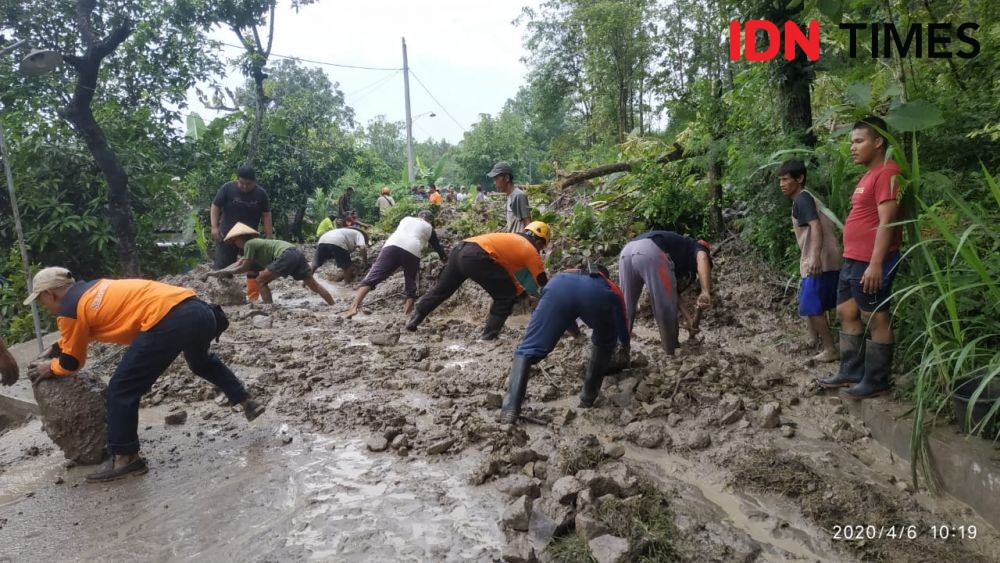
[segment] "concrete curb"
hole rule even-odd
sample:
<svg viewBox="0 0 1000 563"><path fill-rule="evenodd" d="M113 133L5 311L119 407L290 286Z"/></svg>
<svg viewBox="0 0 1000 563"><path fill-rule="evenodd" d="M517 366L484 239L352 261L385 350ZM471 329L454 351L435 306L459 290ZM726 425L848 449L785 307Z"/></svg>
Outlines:
<svg viewBox="0 0 1000 563"><path fill-rule="evenodd" d="M996 530L1000 530L1000 453L990 441L959 434L955 426L941 426L933 429L928 437L932 469L935 473L942 490L971 507ZM865 400L861 401L845 401L851 413L863 421L870 430L874 439L902 458L910 460L912 417L905 414L909 409L907 405L885 400ZM940 523L960 526L962 522Z"/></svg>

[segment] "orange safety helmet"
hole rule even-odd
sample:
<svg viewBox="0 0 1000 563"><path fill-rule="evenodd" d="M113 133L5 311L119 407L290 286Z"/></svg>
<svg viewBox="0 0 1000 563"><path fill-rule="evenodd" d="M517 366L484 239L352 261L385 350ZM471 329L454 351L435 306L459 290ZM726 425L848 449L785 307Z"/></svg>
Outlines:
<svg viewBox="0 0 1000 563"><path fill-rule="evenodd" d="M391 192L390 188L386 187L383 187L381 190L382 195L389 195Z"/></svg>

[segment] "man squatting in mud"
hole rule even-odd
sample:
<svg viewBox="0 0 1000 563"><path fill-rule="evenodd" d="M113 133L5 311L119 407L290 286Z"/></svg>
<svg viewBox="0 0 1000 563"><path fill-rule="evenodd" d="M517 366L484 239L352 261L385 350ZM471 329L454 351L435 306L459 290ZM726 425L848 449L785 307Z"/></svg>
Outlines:
<svg viewBox="0 0 1000 563"><path fill-rule="evenodd" d="M508 381L508 389L501 408L500 423L512 424L517 421L526 392L530 367L548 356L566 331L576 329L576 319L580 319L592 329L590 357L580 397L580 406L586 408L592 407L599 393L606 372L617 344L626 364L629 356L630 339L624 299L621 291L609 278L608 270L599 264L580 269L566 270L555 275L543 289L539 303L532 315L524 336L515 353Z"/></svg>
<svg viewBox="0 0 1000 563"><path fill-rule="evenodd" d="M31 364L28 375L34 384L49 378L71 375L82 368L86 360L88 344L95 341L129 346L108 384L107 399L108 450L112 457L101 470L87 476L87 482L111 481L132 474L144 474L148 469L146 462L139 454L140 445L137 433L139 404L142 397L181 352L193 373L222 389L231 405L241 405L249 422L264 412L265 407L251 398L242 383L220 359L209 351L210 343L229 325L220 309L201 301L191 289L140 279L77 281L66 268L48 267L38 272L33 279L33 291L23 303L28 306L37 299L56 319L61 338L50 352L51 361Z"/></svg>
<svg viewBox="0 0 1000 563"><path fill-rule="evenodd" d="M357 268L351 257L352 252L357 249L362 259L362 267L367 267L368 261L367 253L368 243L366 235L358 229L352 228L335 228L324 233L319 238L311 268L314 273L328 261L332 258L337 266L341 269L344 283L349 284L355 279Z"/></svg>
<svg viewBox="0 0 1000 563"><path fill-rule="evenodd" d="M321 296L327 304L334 305L334 300L328 291L315 280L312 269L302 252L291 243L275 239L260 239L257 230L238 222L228 233L224 241L231 242L244 253L244 257L232 265L224 269L210 272L209 276L224 277L249 272L259 272L257 280L262 301L266 303L272 303L272 297L268 283L280 277L289 276L298 281L302 281L304 286Z"/></svg>
<svg viewBox="0 0 1000 563"><path fill-rule="evenodd" d="M672 355L678 346L678 310L684 316L691 338L699 333L700 310L711 307L711 275L712 263L709 243L668 231L649 231L636 237L622 249L619 259L619 279L627 309L628 323L630 334L634 324L638 301L644 285L648 287L663 349ZM697 311L691 314L679 299L679 294L691 284L696 275L699 281L701 290L696 303Z"/></svg>
<svg viewBox="0 0 1000 563"><path fill-rule="evenodd" d="M419 272L421 255L428 244L435 250L442 262L447 263L448 257L433 227L433 215L429 210L419 211L417 217L404 217L390 237L385 242L373 266L357 290L350 308L345 313L345 318L351 318L356 315L369 292L399 269L403 269L405 293L404 314L410 314L417 296L417 279Z"/></svg>

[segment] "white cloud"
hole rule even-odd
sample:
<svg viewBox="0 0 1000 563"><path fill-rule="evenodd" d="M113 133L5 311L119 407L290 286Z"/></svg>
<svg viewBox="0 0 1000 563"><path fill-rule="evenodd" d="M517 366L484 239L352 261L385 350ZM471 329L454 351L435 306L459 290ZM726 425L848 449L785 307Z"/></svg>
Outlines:
<svg viewBox="0 0 1000 563"><path fill-rule="evenodd" d="M523 83L526 67L519 61L525 54L522 44L523 28L511 25L524 5L535 5L538 0L463 1L459 0L368 0L361 2L322 1L306 7L295 13L288 5L278 6L273 53L342 64L379 67L402 67L401 38L406 37L410 68L461 126L450 119L412 76L410 81L412 115L435 112L436 117L425 116L415 121L414 136L419 139L431 136L455 142L461 139L463 129L477 121L479 113L496 113ZM362 123L381 113L391 120L404 120L403 78L401 73L391 78L393 71L371 71L322 67L340 87ZM229 68L225 84L234 86L243 82L237 69ZM219 30L213 37L228 43L237 43L230 30ZM213 113L204 109L191 95L191 109L209 117ZM238 50L225 49L226 56L238 55Z"/></svg>

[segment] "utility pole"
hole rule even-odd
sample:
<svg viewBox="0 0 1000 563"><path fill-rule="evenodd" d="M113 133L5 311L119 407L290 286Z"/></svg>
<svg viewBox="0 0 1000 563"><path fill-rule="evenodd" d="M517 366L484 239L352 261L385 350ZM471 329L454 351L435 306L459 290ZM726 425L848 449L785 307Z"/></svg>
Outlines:
<svg viewBox="0 0 1000 563"><path fill-rule="evenodd" d="M406 121L407 147L408 178L411 185L413 184L416 176L413 148L412 122L410 102L409 73L405 36L402 40L403 65Z"/></svg>

